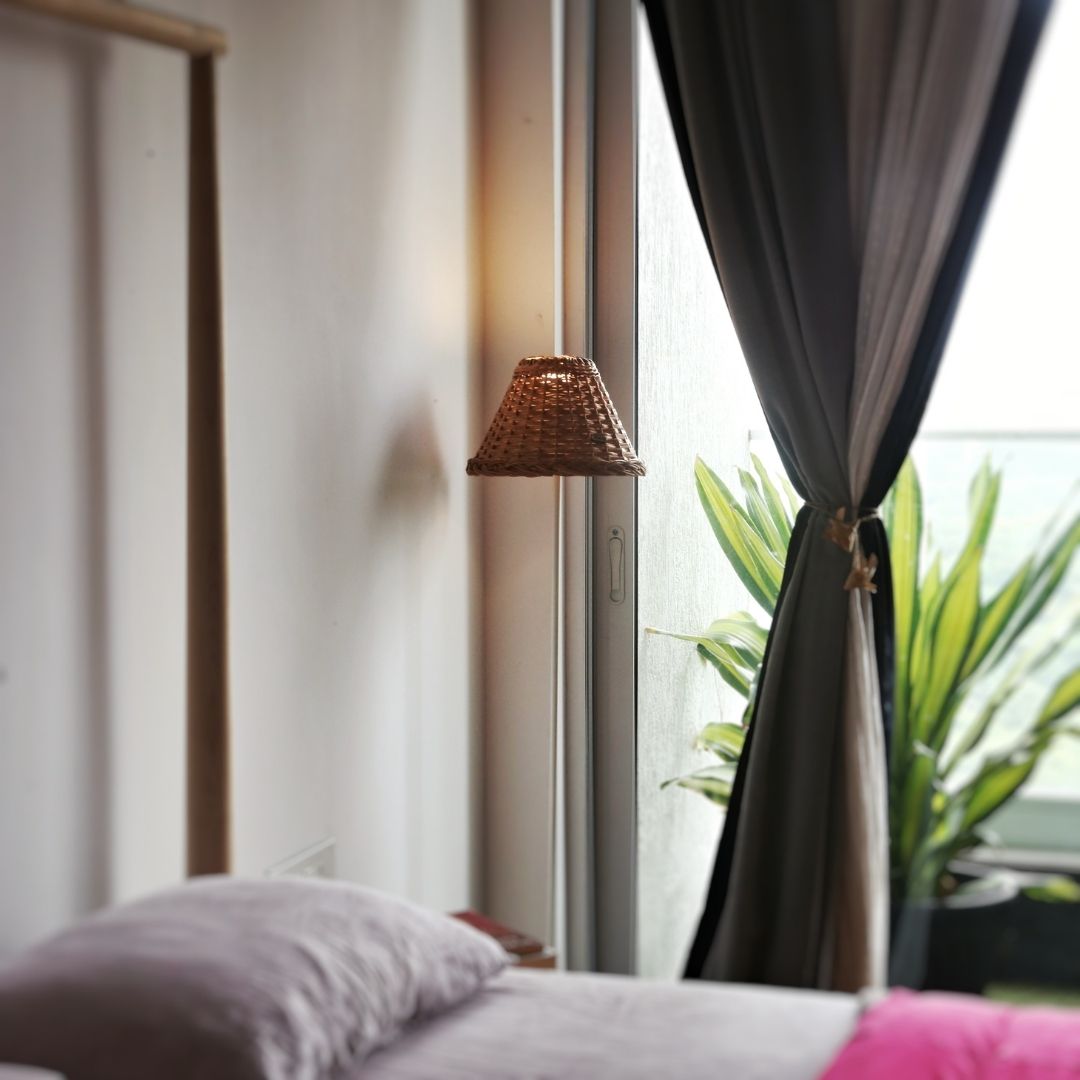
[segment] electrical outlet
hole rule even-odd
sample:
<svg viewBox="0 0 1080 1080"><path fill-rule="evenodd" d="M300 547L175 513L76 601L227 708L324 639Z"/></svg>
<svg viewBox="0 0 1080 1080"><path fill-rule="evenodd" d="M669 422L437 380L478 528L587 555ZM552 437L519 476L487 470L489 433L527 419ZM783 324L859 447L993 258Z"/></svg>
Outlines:
<svg viewBox="0 0 1080 1080"><path fill-rule="evenodd" d="M334 837L328 837L294 854L266 869L265 876L269 878L277 878L285 876L295 876L313 878L332 878L336 876L336 843Z"/></svg>

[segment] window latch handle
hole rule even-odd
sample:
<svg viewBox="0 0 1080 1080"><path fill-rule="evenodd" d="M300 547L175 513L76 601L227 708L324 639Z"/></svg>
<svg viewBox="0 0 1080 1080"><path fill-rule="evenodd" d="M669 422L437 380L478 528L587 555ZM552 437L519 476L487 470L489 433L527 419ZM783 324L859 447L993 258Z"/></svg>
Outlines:
<svg viewBox="0 0 1080 1080"><path fill-rule="evenodd" d="M625 534L622 528L615 526L610 529L608 544L609 566L609 598L613 604L621 604L625 599Z"/></svg>

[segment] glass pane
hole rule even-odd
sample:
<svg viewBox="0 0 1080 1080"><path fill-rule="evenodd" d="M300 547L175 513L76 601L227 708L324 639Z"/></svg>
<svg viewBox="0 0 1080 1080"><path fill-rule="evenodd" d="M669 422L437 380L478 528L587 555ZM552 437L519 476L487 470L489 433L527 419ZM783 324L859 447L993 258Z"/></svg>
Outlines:
<svg viewBox="0 0 1080 1080"><path fill-rule="evenodd" d="M978 467L987 458L1003 475L997 519L986 548L982 588L984 598L993 595L1027 557L1040 550L1080 506L1080 332L1076 320L1076 298L1080 280L1075 256L1080 244L1080 140L1061 136L1074 129L1076 104L1080 101L1080 3L1054 5L1032 72L914 455L924 488L925 511L934 546L948 559L956 557L968 529L968 487ZM1080 559L1076 559L1053 599L1004 663L1008 665L1043 640L1054 644L1054 654L1002 711L983 748L988 751L1008 747L1034 720L1053 687L1067 671L1080 667L1080 638L1072 622L1080 608ZM1046 755L1021 796L1080 798L1080 739L1061 738ZM965 712L969 716L997 683L994 674L977 687Z"/></svg>
<svg viewBox="0 0 1080 1080"><path fill-rule="evenodd" d="M722 554L698 500L693 475L698 454L733 488L738 489L737 466L748 466L749 432L765 426L686 187L647 30L642 20L640 39L638 206L638 448L650 471L638 494L638 612L640 633L638 665L638 971L651 976L679 973L701 908L723 813L701 795L675 786L661 789L662 782L717 762L711 755L694 747L697 733L707 722L740 722L745 702L697 654L693 644L647 632L649 628L699 634L723 614L752 607L752 602Z"/></svg>

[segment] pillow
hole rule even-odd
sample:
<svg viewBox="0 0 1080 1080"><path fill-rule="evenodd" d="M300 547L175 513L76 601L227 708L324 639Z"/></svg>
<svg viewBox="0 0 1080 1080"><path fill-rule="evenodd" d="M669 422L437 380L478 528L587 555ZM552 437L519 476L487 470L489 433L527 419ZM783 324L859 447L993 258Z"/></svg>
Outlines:
<svg viewBox="0 0 1080 1080"><path fill-rule="evenodd" d="M388 1041L411 1019L436 1014L467 998L507 963L497 943L458 921L370 889L339 882L292 879L261 881L207 877L98 914L22 954L0 971L0 1061L53 1068L73 1080L173 1080L264 1080L307 1080L348 1075L369 1052Z"/></svg>

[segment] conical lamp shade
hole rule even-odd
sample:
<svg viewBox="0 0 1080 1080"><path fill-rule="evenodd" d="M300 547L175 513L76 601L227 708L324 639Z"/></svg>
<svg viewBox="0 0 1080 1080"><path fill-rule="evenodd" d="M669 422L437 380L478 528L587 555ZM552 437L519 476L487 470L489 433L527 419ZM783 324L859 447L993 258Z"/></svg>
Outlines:
<svg viewBox="0 0 1080 1080"><path fill-rule="evenodd" d="M645 475L645 465L638 459L593 361L575 356L535 356L522 359L517 365L510 385L476 456L467 461L468 475L511 476Z"/></svg>

